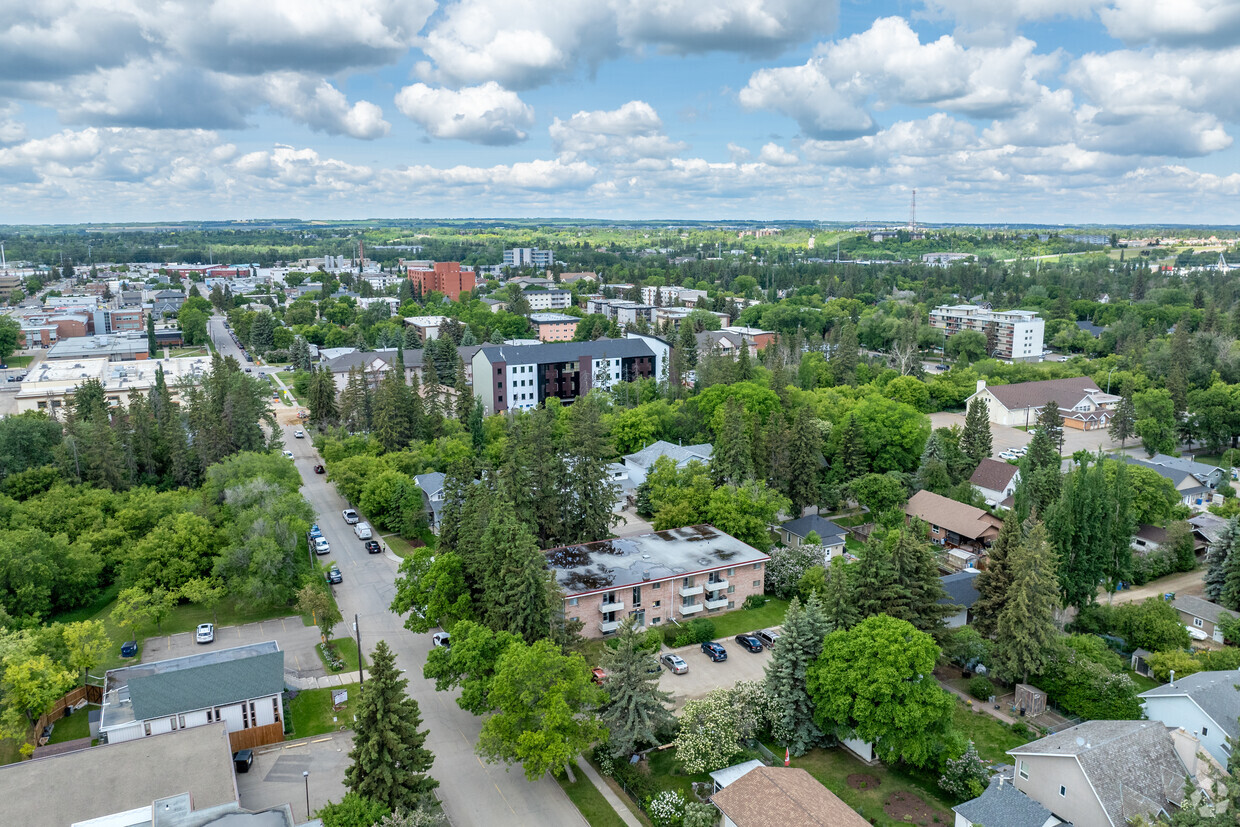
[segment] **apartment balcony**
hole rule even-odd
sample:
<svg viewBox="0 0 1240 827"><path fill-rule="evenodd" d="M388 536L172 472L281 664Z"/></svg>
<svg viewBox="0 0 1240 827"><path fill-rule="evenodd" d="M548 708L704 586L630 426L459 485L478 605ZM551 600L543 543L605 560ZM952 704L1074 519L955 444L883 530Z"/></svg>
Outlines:
<svg viewBox="0 0 1240 827"><path fill-rule="evenodd" d="M717 591L726 590L730 583L725 579L721 579L714 580L708 580L705 586L708 591Z"/></svg>
<svg viewBox="0 0 1240 827"><path fill-rule="evenodd" d="M624 601L617 601L615 602L608 602L599 604L599 610L603 613L615 612L624 610L625 606Z"/></svg>
<svg viewBox="0 0 1240 827"><path fill-rule="evenodd" d="M711 610L726 609L729 601L725 595L721 597L713 599L709 598L705 600L705 605L706 609Z"/></svg>
<svg viewBox="0 0 1240 827"><path fill-rule="evenodd" d="M703 585L696 585L692 586L679 588L679 593L681 597L689 597L699 595L703 593L704 589Z"/></svg>
<svg viewBox="0 0 1240 827"><path fill-rule="evenodd" d="M621 621L601 621L598 626L601 633L607 634L615 632L621 624Z"/></svg>
<svg viewBox="0 0 1240 827"><path fill-rule="evenodd" d="M704 604L699 603L690 605L682 604L680 607L680 614L684 616L695 614L703 611L705 607Z"/></svg>

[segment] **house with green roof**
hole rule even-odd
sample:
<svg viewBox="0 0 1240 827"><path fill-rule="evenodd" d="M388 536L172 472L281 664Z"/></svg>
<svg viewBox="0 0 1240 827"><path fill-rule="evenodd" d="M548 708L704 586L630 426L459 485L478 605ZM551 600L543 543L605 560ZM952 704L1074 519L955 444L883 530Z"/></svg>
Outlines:
<svg viewBox="0 0 1240 827"><path fill-rule="evenodd" d="M212 723L223 723L229 733L282 723L281 695L284 689L284 654L274 640L111 670L106 673L99 730L100 741L107 743L117 743Z"/></svg>

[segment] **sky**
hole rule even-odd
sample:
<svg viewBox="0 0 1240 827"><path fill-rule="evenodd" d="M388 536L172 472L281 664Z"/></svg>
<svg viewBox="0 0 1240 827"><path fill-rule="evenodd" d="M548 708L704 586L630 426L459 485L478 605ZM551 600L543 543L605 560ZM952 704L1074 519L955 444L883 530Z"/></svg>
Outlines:
<svg viewBox="0 0 1240 827"><path fill-rule="evenodd" d="M268 218L338 219L495 217L908 221L914 188L919 222L1240 224L1240 148L1240 0L262 0L0 0L0 223L56 223Z"/></svg>

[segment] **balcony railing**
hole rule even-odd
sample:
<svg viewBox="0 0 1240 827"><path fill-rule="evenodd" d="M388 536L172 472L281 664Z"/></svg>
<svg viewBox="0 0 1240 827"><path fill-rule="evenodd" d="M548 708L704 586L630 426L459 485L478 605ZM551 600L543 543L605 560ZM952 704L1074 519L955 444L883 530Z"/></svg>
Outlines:
<svg viewBox="0 0 1240 827"><path fill-rule="evenodd" d="M728 602L729 602L726 596L716 599L707 599L705 602L705 607L710 610L715 610L727 608Z"/></svg>
<svg viewBox="0 0 1240 827"><path fill-rule="evenodd" d="M599 604L599 610L604 613L620 611L624 610L625 605L623 601L615 601L613 602L606 602Z"/></svg>
<svg viewBox="0 0 1240 827"><path fill-rule="evenodd" d="M687 597L699 595L703 593L704 589L703 585L694 585L696 586L682 587L679 591L680 596Z"/></svg>
<svg viewBox="0 0 1240 827"><path fill-rule="evenodd" d="M715 580L708 580L705 585L706 589L709 591L717 591L726 590L730 583L725 579L721 579Z"/></svg>
<svg viewBox="0 0 1240 827"><path fill-rule="evenodd" d="M699 613L705 608L704 604L699 603L690 605L682 604L680 608L680 613L683 615L687 615Z"/></svg>
<svg viewBox="0 0 1240 827"><path fill-rule="evenodd" d="M599 631L605 634L614 632L620 627L620 621L603 621L599 623Z"/></svg>

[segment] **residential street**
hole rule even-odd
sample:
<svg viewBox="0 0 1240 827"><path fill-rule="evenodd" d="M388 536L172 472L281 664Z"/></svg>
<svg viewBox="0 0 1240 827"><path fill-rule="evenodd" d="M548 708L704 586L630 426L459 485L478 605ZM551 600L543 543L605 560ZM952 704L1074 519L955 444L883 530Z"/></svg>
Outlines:
<svg viewBox="0 0 1240 827"><path fill-rule="evenodd" d="M303 478L303 493L318 515L319 525L331 546L331 554L318 559L337 563L343 575L343 582L333 588L344 620L337 628L337 636L350 634L355 613L359 616L363 650L370 651L381 638L388 642L409 682L409 693L418 700L425 725L430 729L426 745L435 755L433 774L440 782L439 793L445 810L455 827L474 825L539 825L543 827L580 827L584 820L555 781L547 776L532 784L526 781L520 769L482 763L473 751L482 720L458 708L454 694L436 692L433 683L422 678L422 667L430 647L430 635L414 635L403 628L402 618L388 611L394 594L397 563L387 555L369 555L340 514L348 505L322 475L313 474L313 465L320 461L309 439L294 439L295 426L284 426L284 440ZM231 338L221 350L227 353Z"/></svg>

